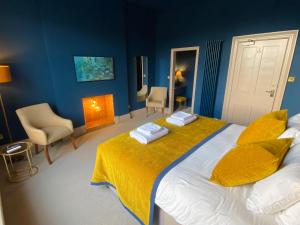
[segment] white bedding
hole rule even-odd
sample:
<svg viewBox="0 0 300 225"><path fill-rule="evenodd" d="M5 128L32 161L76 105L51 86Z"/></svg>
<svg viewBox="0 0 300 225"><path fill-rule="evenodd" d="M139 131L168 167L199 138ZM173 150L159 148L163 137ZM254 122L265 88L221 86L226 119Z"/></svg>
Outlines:
<svg viewBox="0 0 300 225"><path fill-rule="evenodd" d="M211 183L209 180L212 170L220 158L234 146L238 137L244 128L243 126L235 125L231 125L219 134L203 145L196 151L186 159L180 163L164 176L159 185L156 196L155 203L162 209L171 216L179 223L183 225L277 225L274 215L264 215L254 214L246 209L246 199L250 193L252 185L246 185L238 187L227 188Z"/></svg>

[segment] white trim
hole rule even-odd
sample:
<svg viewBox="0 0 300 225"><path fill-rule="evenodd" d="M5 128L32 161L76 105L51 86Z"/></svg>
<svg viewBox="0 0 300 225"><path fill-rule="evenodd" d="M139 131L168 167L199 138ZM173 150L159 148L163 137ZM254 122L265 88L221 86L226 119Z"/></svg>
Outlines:
<svg viewBox="0 0 300 225"><path fill-rule="evenodd" d="M275 32L256 34L251 35L237 36L233 37L232 42L230 59L229 63L227 79L225 92L222 113L222 119L226 121L228 117L228 113L230 98L230 94L232 89L233 75L234 66L235 64L238 47L239 42L263 40L280 39L284 38L288 39L288 43L287 47L286 56L284 60L279 82L277 88L273 106L272 111L279 110L281 107L282 101L284 94L287 81L291 65L296 44L298 34L298 30L292 30L286 31Z"/></svg>
<svg viewBox="0 0 300 225"><path fill-rule="evenodd" d="M88 132L85 126L86 125L84 125L74 128L74 133L73 133L75 137L78 137L83 135L87 133Z"/></svg>
<svg viewBox="0 0 300 225"><path fill-rule="evenodd" d="M106 127L106 126L101 126L89 129L86 129L85 125L84 125L74 128L74 136L77 137L81 136L89 132L90 131L92 131L100 129ZM114 123L110 124L111 125L116 124L117 124L123 121L131 119L130 118L130 114L128 113L123 115L117 116L115 116ZM109 126L108 124L107 127L108 126Z"/></svg>
<svg viewBox="0 0 300 225"><path fill-rule="evenodd" d="M141 109L134 110L129 113L118 116L115 116L115 120L114 123L117 124L123 121L129 120L131 119L130 115L131 113L133 117L143 114L146 115L146 109L145 107L143 108L139 108ZM86 129L85 125L84 125L74 128L74 136L77 137L78 137L84 134L89 132L89 130L92 131L106 127L107 126L100 127L102 126L98 127L92 128L88 130ZM112 123L111 125L113 125Z"/></svg>
<svg viewBox="0 0 300 225"><path fill-rule="evenodd" d="M195 98L196 86L198 71L199 57L199 53L200 49L199 46L195 46L193 47L173 48L171 50L170 64L169 87L169 113L172 113L174 110L174 72L176 57L176 52L189 51L196 51L195 65L194 70L194 77L193 86L192 99L191 112L194 113L194 104Z"/></svg>
<svg viewBox="0 0 300 225"><path fill-rule="evenodd" d="M131 119L130 118L130 114L128 113L126 114L124 114L119 116L115 116L115 124L117 124L125 120Z"/></svg>

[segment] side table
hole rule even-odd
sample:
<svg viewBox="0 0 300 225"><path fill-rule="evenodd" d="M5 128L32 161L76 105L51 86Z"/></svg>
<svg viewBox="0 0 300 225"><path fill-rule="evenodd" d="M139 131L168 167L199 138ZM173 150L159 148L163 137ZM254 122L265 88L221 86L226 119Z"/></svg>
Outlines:
<svg viewBox="0 0 300 225"><path fill-rule="evenodd" d="M17 142L7 145L0 147L0 154L3 158L6 169L8 176L8 180L11 182L19 182L24 180L38 173L38 169L37 167L33 165L32 160L32 152L31 152L33 144L30 142L23 141L21 142ZM21 168L16 168L13 162L14 161L14 157L24 155L28 162L23 164ZM12 146L15 145L20 145L20 148L10 153L7 153L8 147Z"/></svg>

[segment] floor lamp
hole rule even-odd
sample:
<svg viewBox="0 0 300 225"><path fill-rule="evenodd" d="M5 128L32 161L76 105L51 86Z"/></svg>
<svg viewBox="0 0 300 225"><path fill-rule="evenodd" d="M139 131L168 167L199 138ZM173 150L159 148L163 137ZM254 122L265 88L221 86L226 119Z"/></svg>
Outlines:
<svg viewBox="0 0 300 225"><path fill-rule="evenodd" d="M9 66L5 65L0 65L0 83L7 83L12 81L10 70ZM0 93L0 103L3 114L4 120L6 126L7 132L8 133L10 142L12 142L12 137L10 129L8 122L6 113L5 108L3 102L2 96Z"/></svg>

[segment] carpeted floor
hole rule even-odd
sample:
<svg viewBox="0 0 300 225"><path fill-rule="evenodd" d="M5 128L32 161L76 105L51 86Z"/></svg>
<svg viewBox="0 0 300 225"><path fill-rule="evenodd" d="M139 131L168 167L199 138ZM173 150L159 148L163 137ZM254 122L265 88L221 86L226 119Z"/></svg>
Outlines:
<svg viewBox="0 0 300 225"><path fill-rule="evenodd" d="M13 184L6 182L5 177L4 168L1 168L1 191L6 225L139 225L121 205L117 197L108 188L91 186L89 182L93 169L97 145L107 139L123 132L128 131L145 122L158 118L161 114L154 114L146 118L143 113L130 120L126 120L114 125L83 135L77 139L79 147L75 152L68 140L60 142L50 149L50 153L53 160L55 160L53 165L49 166L44 158L43 151L34 156L34 162L39 168L39 173L33 177L23 182Z"/></svg>

